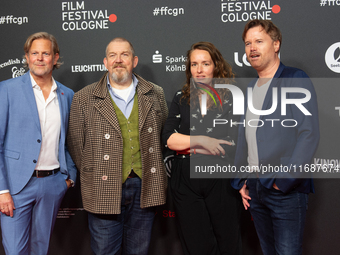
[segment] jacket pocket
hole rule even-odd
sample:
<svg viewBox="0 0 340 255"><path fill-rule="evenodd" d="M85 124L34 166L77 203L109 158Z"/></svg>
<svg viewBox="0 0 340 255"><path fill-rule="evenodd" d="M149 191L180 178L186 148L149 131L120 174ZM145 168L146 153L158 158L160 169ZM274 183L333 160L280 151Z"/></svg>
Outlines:
<svg viewBox="0 0 340 255"><path fill-rule="evenodd" d="M5 157L6 157L18 160L20 157L20 153L18 152L13 151L9 150L5 150Z"/></svg>

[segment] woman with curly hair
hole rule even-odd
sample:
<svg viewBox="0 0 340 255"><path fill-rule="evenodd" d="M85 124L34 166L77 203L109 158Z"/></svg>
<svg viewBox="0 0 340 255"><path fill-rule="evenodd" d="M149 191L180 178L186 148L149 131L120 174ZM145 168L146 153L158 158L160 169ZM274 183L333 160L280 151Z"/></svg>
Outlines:
<svg viewBox="0 0 340 255"><path fill-rule="evenodd" d="M206 173L207 166L211 165L228 166L233 165L237 136L237 128L233 125L214 125L214 120L218 119L232 121L237 121L232 114L232 97L229 89L214 89L214 83L230 83L234 77L231 66L224 60L220 52L211 42L200 42L192 45L187 54L186 73L186 83L182 89L176 93L173 99L163 133L163 141L171 150L175 151L175 158L172 164L170 187L175 209L179 234L184 254L202 255L227 254L241 254L241 240L239 222L241 211L241 202L238 192L231 187L230 179L213 178ZM190 168L193 172L197 167L202 170L202 178L190 179Z"/></svg>

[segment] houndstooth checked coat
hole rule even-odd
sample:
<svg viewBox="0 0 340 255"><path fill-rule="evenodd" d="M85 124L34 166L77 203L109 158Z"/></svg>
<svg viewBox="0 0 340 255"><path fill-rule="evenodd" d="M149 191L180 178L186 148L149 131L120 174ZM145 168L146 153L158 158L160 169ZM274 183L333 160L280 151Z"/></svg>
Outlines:
<svg viewBox="0 0 340 255"><path fill-rule="evenodd" d="M107 87L107 72L100 81L92 84L75 93L71 108L67 140L69 151L80 173L81 190L84 209L92 213L105 214L119 214L121 210L123 141L119 124ZM142 179L141 204L142 208L160 205L166 202L167 179L162 157L161 134L168 112L163 90L162 88L145 80L136 74L135 75L139 81L136 90L138 98L139 116L139 134L142 165Z"/></svg>

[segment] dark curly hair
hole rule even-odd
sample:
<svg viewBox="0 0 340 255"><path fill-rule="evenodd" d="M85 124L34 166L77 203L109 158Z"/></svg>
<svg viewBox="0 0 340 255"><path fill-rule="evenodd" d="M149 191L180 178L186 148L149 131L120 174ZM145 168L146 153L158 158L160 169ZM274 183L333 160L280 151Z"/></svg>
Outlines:
<svg viewBox="0 0 340 255"><path fill-rule="evenodd" d="M233 72L232 73L232 68L230 64L225 60L220 52L212 43L208 42L199 42L192 45L190 49L187 53L186 68L186 84L183 86L182 91L183 95L182 98L187 100L188 103L193 107L195 107L197 103L197 100L193 100L191 104L190 103L190 97L196 98L202 93L201 90L197 89L194 82L191 82L192 75L191 74L191 63L190 59L191 55L194 50L204 50L208 52L214 64L213 78L225 78L221 83L229 83L235 76ZM227 99L230 93L229 89L216 89L216 90L221 98L221 100ZM212 99L208 96L208 108L215 107Z"/></svg>

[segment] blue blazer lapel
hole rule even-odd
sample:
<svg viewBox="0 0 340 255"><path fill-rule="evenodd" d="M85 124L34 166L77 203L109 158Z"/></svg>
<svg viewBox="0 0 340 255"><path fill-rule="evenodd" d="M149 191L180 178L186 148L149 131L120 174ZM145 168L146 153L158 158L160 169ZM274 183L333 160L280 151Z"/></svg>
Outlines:
<svg viewBox="0 0 340 255"><path fill-rule="evenodd" d="M24 110L26 111L30 111L39 131L40 132L41 132L40 121L37 106L35 98L29 73L28 71L26 74L22 76L22 92L26 98L27 99L28 107L24 104L20 106L22 107L26 107L28 108Z"/></svg>

